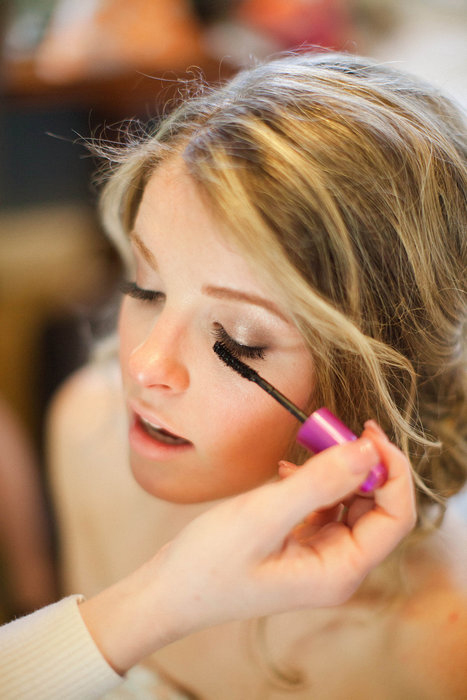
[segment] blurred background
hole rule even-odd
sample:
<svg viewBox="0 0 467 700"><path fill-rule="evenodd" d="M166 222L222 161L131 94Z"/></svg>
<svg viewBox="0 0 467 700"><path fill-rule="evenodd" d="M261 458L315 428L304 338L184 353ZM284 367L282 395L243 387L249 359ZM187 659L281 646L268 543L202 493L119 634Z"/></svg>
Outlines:
<svg viewBox="0 0 467 700"><path fill-rule="evenodd" d="M314 45L370 55L433 80L467 107L467 0L208 0L4 0L0 5L1 64L0 69L0 492L0 621L39 605L56 596L54 545L56 535L44 454L44 420L51 397L66 377L87 360L92 339L110 331L114 316L112 302L120 272L118 260L105 239L96 216L97 189L93 179L98 163L83 144L91 138L119 141L123 119L155 120L173 99L202 76L207 83L222 80L257 57L264 57L280 50ZM35 556L37 569L28 565Z"/></svg>

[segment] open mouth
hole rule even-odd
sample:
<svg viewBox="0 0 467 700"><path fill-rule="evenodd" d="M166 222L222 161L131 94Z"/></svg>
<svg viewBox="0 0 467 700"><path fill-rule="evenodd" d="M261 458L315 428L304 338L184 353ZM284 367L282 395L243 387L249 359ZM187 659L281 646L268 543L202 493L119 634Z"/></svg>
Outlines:
<svg viewBox="0 0 467 700"><path fill-rule="evenodd" d="M183 438L174 434L159 426L158 426L139 416L138 421L145 433L159 442L169 445L188 445L192 443Z"/></svg>

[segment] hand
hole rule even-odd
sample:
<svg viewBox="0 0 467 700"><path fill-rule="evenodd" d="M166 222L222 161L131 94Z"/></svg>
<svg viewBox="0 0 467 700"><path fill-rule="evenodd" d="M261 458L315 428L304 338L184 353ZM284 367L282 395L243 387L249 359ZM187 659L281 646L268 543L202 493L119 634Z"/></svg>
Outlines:
<svg viewBox="0 0 467 700"><path fill-rule="evenodd" d="M375 429L369 426L359 440L331 448L311 458L288 479L263 486L214 507L190 523L148 563L128 578L82 605L83 617L104 654L116 670L123 671L162 646L202 628L235 619L243 619L307 607L326 607L342 603L350 597L370 570L385 558L415 523L415 502L409 463L403 454ZM327 517L319 527L315 515L351 499L369 472L381 460L388 469L388 481L372 495L371 508L344 522ZM311 523L316 520L305 538L300 522Z"/></svg>
<svg viewBox="0 0 467 700"><path fill-rule="evenodd" d="M325 525L332 522L342 522L352 528L359 518L367 512L373 509L375 505L375 492L364 493L360 490L344 499L338 504L315 511L305 518L303 522L294 531L294 537L304 545ZM371 437L372 433L376 439L380 438L387 442L387 437L375 421L370 420L365 423L365 430L361 436ZM287 478L298 471L302 467L282 460L279 464L279 476L283 479Z"/></svg>

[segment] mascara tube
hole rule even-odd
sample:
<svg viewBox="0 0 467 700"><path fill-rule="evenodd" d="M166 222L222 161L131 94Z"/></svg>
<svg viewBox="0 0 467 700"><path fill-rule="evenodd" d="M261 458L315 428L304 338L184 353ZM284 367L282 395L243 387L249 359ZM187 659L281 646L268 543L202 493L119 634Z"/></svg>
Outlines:
<svg viewBox="0 0 467 700"><path fill-rule="evenodd" d="M298 443L315 453L320 452L330 447L350 441L356 440L357 436L341 421L330 411L326 408L322 407L313 412L301 425L296 438ZM387 468L379 462L370 472L364 483L360 486L359 491L363 493L368 493L378 488L384 484L387 479Z"/></svg>

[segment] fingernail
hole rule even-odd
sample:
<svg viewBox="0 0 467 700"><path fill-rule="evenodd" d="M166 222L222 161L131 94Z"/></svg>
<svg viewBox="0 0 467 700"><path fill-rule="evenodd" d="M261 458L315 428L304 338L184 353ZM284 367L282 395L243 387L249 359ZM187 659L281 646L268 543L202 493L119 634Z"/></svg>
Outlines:
<svg viewBox="0 0 467 700"><path fill-rule="evenodd" d="M368 437L361 437L354 443L357 447L358 452L355 459L352 464L351 468L354 473L358 473L366 471L372 463L379 462L380 460L380 456L373 442Z"/></svg>
<svg viewBox="0 0 467 700"><path fill-rule="evenodd" d="M296 469L297 467L296 465L288 461L284 460L280 460L278 463L279 466L282 467L288 468L292 468Z"/></svg>
<svg viewBox="0 0 467 700"><path fill-rule="evenodd" d="M285 460L281 460L278 462L279 470L279 474L282 476L287 476L296 472L298 468L297 465L296 465Z"/></svg>
<svg viewBox="0 0 467 700"><path fill-rule="evenodd" d="M375 420L371 419L369 419L364 423L364 427L374 431L376 433L382 438L386 440L387 441L389 441L389 439L385 432L383 431L381 427Z"/></svg>

